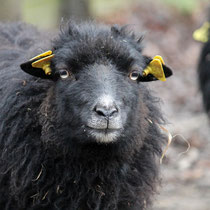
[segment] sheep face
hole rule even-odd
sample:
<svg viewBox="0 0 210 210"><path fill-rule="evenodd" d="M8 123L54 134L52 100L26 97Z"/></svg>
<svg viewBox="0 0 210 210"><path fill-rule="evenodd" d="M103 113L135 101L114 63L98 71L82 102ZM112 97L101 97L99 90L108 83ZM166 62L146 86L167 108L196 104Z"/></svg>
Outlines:
<svg viewBox="0 0 210 210"><path fill-rule="evenodd" d="M144 88L141 81L150 81L156 79L151 75L142 79L142 73L151 59L142 55L141 39L136 40L133 34L128 33L125 28L111 27L100 26L96 27L92 25L73 26L71 25L68 29L60 34L59 38L54 41L53 53L54 57L51 62L52 75L49 77L55 81L55 89L54 89L57 118L61 125L66 137L69 136L72 138L87 141L96 141L102 143L114 142L125 137L132 136L133 131L139 124L140 119L145 113L141 114L139 106L143 102L144 92ZM169 68L165 76L171 76Z"/></svg>
<svg viewBox="0 0 210 210"><path fill-rule="evenodd" d="M115 141L124 133L125 129L132 121L136 114L136 110L138 106L139 90L137 82L130 79L127 72L121 72L116 65L117 64L108 63L100 63L88 64L78 70L78 72L68 78L58 80L56 86L57 106L60 119L64 121L66 125L68 124L71 129L75 129L73 133L82 133L87 137L84 139L94 139L99 142L104 142L106 143ZM70 69L69 65L66 69Z"/></svg>

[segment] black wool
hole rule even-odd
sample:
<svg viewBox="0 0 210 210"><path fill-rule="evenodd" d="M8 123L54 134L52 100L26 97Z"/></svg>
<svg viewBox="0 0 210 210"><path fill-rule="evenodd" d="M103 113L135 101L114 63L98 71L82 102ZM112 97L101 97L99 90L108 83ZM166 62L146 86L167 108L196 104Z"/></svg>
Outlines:
<svg viewBox="0 0 210 210"><path fill-rule="evenodd" d="M198 67L199 84L201 92L203 97L203 101L205 109L210 117L210 36L209 34L209 38L208 42L205 43L201 51ZM210 29L208 30L210 31ZM208 33L210 34L210 32Z"/></svg>
<svg viewBox="0 0 210 210"><path fill-rule="evenodd" d="M146 83L131 79L131 73L135 71L141 74L147 63L148 58L142 55L141 40L132 33L125 27L111 27L88 22L79 24L69 23L52 42L32 27L22 23L0 24L0 177L0 210L126 210L142 210L150 207L159 182L159 159L162 152L161 148L167 137L163 135L158 125L165 123L159 107L159 99L151 95ZM46 78L32 76L21 70L20 65L45 50L52 50L54 57L51 62L52 75Z"/></svg>
<svg viewBox="0 0 210 210"><path fill-rule="evenodd" d="M203 37L207 40L204 44L201 51L198 66L198 79L200 90L202 94L204 107L210 118L210 8L208 8L208 20L204 23L209 25L207 27L205 30L206 30L205 37Z"/></svg>

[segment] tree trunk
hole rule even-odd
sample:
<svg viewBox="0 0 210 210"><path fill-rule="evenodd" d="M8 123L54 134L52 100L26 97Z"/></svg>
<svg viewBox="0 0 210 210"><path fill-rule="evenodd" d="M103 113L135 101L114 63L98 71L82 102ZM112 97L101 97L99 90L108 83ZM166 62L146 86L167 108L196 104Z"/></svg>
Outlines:
<svg viewBox="0 0 210 210"><path fill-rule="evenodd" d="M88 5L88 0L61 0L60 3L60 17L64 19L65 20L67 20L71 18L78 20L84 20L89 18L90 16Z"/></svg>

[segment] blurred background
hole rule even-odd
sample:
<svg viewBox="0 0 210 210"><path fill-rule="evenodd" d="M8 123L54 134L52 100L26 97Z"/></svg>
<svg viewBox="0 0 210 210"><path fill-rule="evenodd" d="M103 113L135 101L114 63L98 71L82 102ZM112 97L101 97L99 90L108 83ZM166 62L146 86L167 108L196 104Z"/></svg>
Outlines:
<svg viewBox="0 0 210 210"><path fill-rule="evenodd" d="M174 137L161 166L162 170L162 185L156 198L154 210L210 210L210 126L209 121L204 111L202 103L201 95L198 88L196 68L202 44L197 42L192 39L192 34L194 30L200 27L207 18L207 7L209 2L205 0L105 0L0 0L0 21L24 21L35 25L39 28L46 31L57 31L62 23L71 18L82 20L89 20L94 19L100 22L111 24L130 24L131 29L137 32L145 34L145 46L144 53L151 56L160 55L164 58L165 62L174 70L174 76L168 79L167 82L156 82L148 84L150 90L155 90L154 94L162 98L162 108L169 122L166 128L169 130ZM188 152L181 155L180 154L186 150L188 145L185 140L189 142L191 146Z"/></svg>

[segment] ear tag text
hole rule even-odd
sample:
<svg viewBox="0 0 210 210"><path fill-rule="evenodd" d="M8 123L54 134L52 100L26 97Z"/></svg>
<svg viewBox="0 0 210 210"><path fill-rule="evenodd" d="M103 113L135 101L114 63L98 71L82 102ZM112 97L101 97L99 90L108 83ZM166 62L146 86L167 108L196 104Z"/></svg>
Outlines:
<svg viewBox="0 0 210 210"><path fill-rule="evenodd" d="M31 67L43 69L43 71L44 71L46 75L51 75L52 70L51 70L50 66L51 60L54 56L54 54L52 54L52 51L48 51L46 52L41 54L31 59L32 60L36 60L36 61L31 64L33 66ZM39 59L37 60L35 59Z"/></svg>
<svg viewBox="0 0 210 210"><path fill-rule="evenodd" d="M203 42L204 43L208 41L208 35L210 28L210 22L205 22L199 29L195 30L193 34L193 38L197 41Z"/></svg>
<svg viewBox="0 0 210 210"><path fill-rule="evenodd" d="M144 70L143 73L143 77L145 77L149 74L153 75L153 76L159 80L164 81L166 81L166 78L163 70L163 66L161 65L165 64L162 58L163 57L156 55L153 59Z"/></svg>

